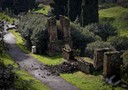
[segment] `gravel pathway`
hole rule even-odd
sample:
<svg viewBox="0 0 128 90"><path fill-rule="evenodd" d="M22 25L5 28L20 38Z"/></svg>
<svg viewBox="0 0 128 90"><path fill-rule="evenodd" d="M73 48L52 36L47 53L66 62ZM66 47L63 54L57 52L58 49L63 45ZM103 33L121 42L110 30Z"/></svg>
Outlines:
<svg viewBox="0 0 128 90"><path fill-rule="evenodd" d="M9 43L10 50L8 52L11 57L18 63L21 68L21 69L25 69L27 71L32 75L43 83L50 87L53 90L80 90L77 87L69 83L63 79L59 76L52 75L49 71L45 69L46 66L38 61L34 58L28 54L20 50L16 44L16 42L15 38L11 33L7 33L4 37L5 41L8 43Z"/></svg>

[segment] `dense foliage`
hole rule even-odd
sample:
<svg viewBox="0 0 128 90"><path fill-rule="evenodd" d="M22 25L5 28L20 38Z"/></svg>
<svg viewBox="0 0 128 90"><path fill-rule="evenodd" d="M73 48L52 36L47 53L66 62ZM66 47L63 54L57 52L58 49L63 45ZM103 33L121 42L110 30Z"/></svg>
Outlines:
<svg viewBox="0 0 128 90"><path fill-rule="evenodd" d="M95 24L91 24L85 27L87 28L87 29L95 34L100 36L102 39L102 40L106 41L108 37L117 35L117 31L116 28L114 28L111 24L107 23L98 24L94 23Z"/></svg>
<svg viewBox="0 0 128 90"><path fill-rule="evenodd" d="M88 29L80 27L79 25L73 24L71 26L71 31L73 43L73 45L75 49L79 49L81 51L81 55L84 55L84 52L85 48L88 43L93 42L97 40L100 40L100 37L97 36L93 33L88 30Z"/></svg>
<svg viewBox="0 0 128 90"><path fill-rule="evenodd" d="M115 36L111 38L108 39L110 40L108 40L111 44L112 45L118 50L120 51L121 50L128 50L128 37L124 36Z"/></svg>
<svg viewBox="0 0 128 90"><path fill-rule="evenodd" d="M42 15L33 14L29 14L25 16L21 19L21 20L19 24L19 26L18 30L21 34L24 39L25 43L25 44L29 50L30 48L31 50L31 46L33 46L33 45L37 47L38 54L39 53L45 52L45 51L47 48L47 41L48 37L46 33L47 33L46 28L46 17L45 17Z"/></svg>
<svg viewBox="0 0 128 90"><path fill-rule="evenodd" d="M95 49L104 48L110 48L114 50L113 46L108 42L101 41L98 41L94 42L87 44L87 46L85 50L86 57L87 56L93 58L94 52Z"/></svg>

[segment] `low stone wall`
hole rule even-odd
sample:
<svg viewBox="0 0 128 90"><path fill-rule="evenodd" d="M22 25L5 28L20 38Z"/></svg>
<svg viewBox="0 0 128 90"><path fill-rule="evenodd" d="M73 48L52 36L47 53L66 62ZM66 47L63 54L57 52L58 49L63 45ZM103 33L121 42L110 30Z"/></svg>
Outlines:
<svg viewBox="0 0 128 90"><path fill-rule="evenodd" d="M78 60L77 58L78 68L78 69L85 73L90 74L92 74L94 69L93 64L91 63L89 63L85 61L81 58L79 58Z"/></svg>

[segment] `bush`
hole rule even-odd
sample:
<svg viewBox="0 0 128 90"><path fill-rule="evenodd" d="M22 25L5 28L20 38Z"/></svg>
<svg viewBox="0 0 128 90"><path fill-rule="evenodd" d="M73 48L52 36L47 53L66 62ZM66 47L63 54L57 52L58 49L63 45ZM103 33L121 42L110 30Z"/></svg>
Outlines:
<svg viewBox="0 0 128 90"><path fill-rule="evenodd" d="M78 49L82 52L81 53L80 55L84 55L84 51L87 44L91 42L93 42L97 40L101 40L100 37L96 36L96 35L85 28L80 27L79 25L73 24L71 26L71 34L73 43L73 47L76 49Z"/></svg>
<svg viewBox="0 0 128 90"><path fill-rule="evenodd" d="M117 34L117 32L116 28L114 28L111 24L107 23L98 24L94 23L95 24L91 24L87 26L86 25L86 29L87 29L95 34L100 36L102 39L102 40L106 41L109 36L113 36Z"/></svg>
<svg viewBox="0 0 128 90"><path fill-rule="evenodd" d="M108 42L100 41L97 41L87 44L87 46L85 50L85 55L91 58L93 58L94 54L94 50L98 48L109 48L114 49L110 43Z"/></svg>
<svg viewBox="0 0 128 90"><path fill-rule="evenodd" d="M128 81L128 77L127 79L128 75L128 51L126 51L123 55L123 65L121 71L122 69L122 77L127 83Z"/></svg>
<svg viewBox="0 0 128 90"><path fill-rule="evenodd" d="M111 44L113 46L118 50L120 51L121 50L128 50L128 37L124 36L115 36L108 39L108 40Z"/></svg>
<svg viewBox="0 0 128 90"><path fill-rule="evenodd" d="M46 42L47 42L48 37L46 33L47 33L46 28L46 21L47 21L45 16L43 15L31 14L27 14L29 15L25 15L21 20L19 24L18 30L21 34L24 39L25 43L25 44L29 50L30 48L31 50L31 46L35 45L37 48L38 53L40 53L45 52L47 44Z"/></svg>

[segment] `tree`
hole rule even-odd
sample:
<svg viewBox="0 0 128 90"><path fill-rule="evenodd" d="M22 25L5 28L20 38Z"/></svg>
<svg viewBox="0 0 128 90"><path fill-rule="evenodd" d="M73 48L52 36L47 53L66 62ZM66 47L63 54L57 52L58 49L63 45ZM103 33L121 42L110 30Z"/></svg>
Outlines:
<svg viewBox="0 0 128 90"><path fill-rule="evenodd" d="M87 25L86 28L87 29L97 35L101 37L102 39L102 40L106 41L108 37L117 35L117 31L116 28L114 28L111 24L107 23L97 24L98 23L94 23Z"/></svg>
<svg viewBox="0 0 128 90"><path fill-rule="evenodd" d="M76 17L79 17L80 19L80 23L82 27L83 25L83 27L88 24L93 23L99 22L98 21L98 0L54 0L54 3L51 3L50 5L53 9L53 14L56 15L57 19L59 19L59 15L65 15L69 17L71 21L75 21Z"/></svg>
<svg viewBox="0 0 128 90"><path fill-rule="evenodd" d="M85 48L87 44L93 42L97 40L101 40L101 38L97 36L96 35L85 28L80 27L79 25L73 24L71 26L71 34L73 43L73 47L76 49L79 49L80 51L80 55L84 55Z"/></svg>
<svg viewBox="0 0 128 90"><path fill-rule="evenodd" d="M59 15L63 15L67 16L67 0L53 0L54 2L49 5L54 9L52 11L56 17L58 19L59 19Z"/></svg>
<svg viewBox="0 0 128 90"><path fill-rule="evenodd" d="M36 46L37 48L37 53L45 53L45 52L47 48L48 35L47 32L47 24L46 26L47 22L47 18L43 15L29 14L28 14L24 16L21 20L18 27L18 30L21 34L24 39L25 44L29 50L31 50L31 46Z"/></svg>
<svg viewBox="0 0 128 90"><path fill-rule="evenodd" d="M99 14L98 13L98 0L82 0L81 9L81 22L80 23L82 27L83 25L83 27L88 24L93 23L97 23L98 21Z"/></svg>
<svg viewBox="0 0 128 90"><path fill-rule="evenodd" d="M68 8L68 13L67 13L69 18L70 18L71 21L73 21L77 18L75 17L80 17L81 11L81 6L82 0L68 0L68 6L67 4Z"/></svg>
<svg viewBox="0 0 128 90"><path fill-rule="evenodd" d="M110 44L112 45L119 51L124 50L128 50L128 37L126 36L115 36L110 38L109 37L108 42L112 43Z"/></svg>

